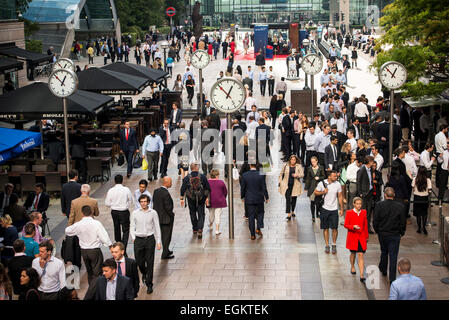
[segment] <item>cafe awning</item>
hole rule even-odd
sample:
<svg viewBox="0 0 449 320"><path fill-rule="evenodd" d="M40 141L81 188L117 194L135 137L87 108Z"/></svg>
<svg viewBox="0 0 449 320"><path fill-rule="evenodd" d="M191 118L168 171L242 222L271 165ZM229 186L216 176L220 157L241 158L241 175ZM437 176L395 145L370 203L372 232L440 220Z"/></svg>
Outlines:
<svg viewBox="0 0 449 320"><path fill-rule="evenodd" d="M443 96L438 96L432 97L427 96L423 97L418 100L414 100L411 98L403 98L404 101L409 105L414 108L421 108L440 105L438 106L440 106L449 104L449 99L448 99Z"/></svg>
<svg viewBox="0 0 449 320"><path fill-rule="evenodd" d="M79 89L103 94L114 95L124 95L131 94L131 95L140 93L150 82L147 78L139 77L132 75L100 68L91 67L77 74L79 81Z"/></svg>
<svg viewBox="0 0 449 320"><path fill-rule="evenodd" d="M9 46L7 47L0 47L0 55L4 55L5 56L23 60L30 62L35 65L43 64L44 62L48 64L50 60L50 56L43 54L30 51L20 48L16 46Z"/></svg>
<svg viewBox="0 0 449 320"><path fill-rule="evenodd" d="M6 73L24 69L23 68L23 62L7 58L1 57L0 58L0 73Z"/></svg>
<svg viewBox="0 0 449 320"><path fill-rule="evenodd" d="M0 121L17 120L61 119L63 119L63 99L53 95L48 87L48 84L43 82L36 82L0 96ZM113 97L108 96L81 90L77 90L76 92L67 98L68 119L77 119L92 118L106 106L112 105L114 101Z"/></svg>
<svg viewBox="0 0 449 320"><path fill-rule="evenodd" d="M142 77L149 79L150 81L159 83L163 81L163 79L169 74L162 70L158 69L154 69L143 66L130 63L120 62L109 64L101 68L104 69L124 73L135 76Z"/></svg>
<svg viewBox="0 0 449 320"><path fill-rule="evenodd" d="M16 157L22 153L26 151L42 144L42 138L40 133L33 132L29 131L18 130L6 128L0 128L0 137L8 137L0 140L0 164L8 160Z"/></svg>

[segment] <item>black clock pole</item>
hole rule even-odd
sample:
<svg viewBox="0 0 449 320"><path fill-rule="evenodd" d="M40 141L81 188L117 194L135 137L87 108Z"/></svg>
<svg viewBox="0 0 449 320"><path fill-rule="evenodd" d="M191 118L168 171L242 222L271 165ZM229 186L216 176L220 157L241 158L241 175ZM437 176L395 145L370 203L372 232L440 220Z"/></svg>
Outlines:
<svg viewBox="0 0 449 320"><path fill-rule="evenodd" d="M227 171L228 196L229 220L229 238L234 240L234 204L233 200L234 196L233 187L233 179L232 175L233 167L233 142L234 144L233 137L232 124L231 113L227 113L227 126L225 146L226 146L226 152L225 167Z"/></svg>
<svg viewBox="0 0 449 320"><path fill-rule="evenodd" d="M393 123L394 117L393 119L394 113L394 92L393 88L390 92L390 115L389 134L389 162L388 177L389 175L390 177L393 158L393 136L394 138L393 131Z"/></svg>
<svg viewBox="0 0 449 320"><path fill-rule="evenodd" d="M70 161L69 142L68 123L67 106L67 102L65 96L63 99L63 105L64 121L64 125L65 143L66 163L67 182L68 181L70 180L69 176L70 166Z"/></svg>
<svg viewBox="0 0 449 320"><path fill-rule="evenodd" d="M200 94L199 92L200 98L199 103L197 107L197 114L201 114L203 106L203 92L202 75L202 69L199 69L199 88Z"/></svg>
<svg viewBox="0 0 449 320"><path fill-rule="evenodd" d="M311 120L313 120L314 106L314 75L311 74L310 76L311 84Z"/></svg>

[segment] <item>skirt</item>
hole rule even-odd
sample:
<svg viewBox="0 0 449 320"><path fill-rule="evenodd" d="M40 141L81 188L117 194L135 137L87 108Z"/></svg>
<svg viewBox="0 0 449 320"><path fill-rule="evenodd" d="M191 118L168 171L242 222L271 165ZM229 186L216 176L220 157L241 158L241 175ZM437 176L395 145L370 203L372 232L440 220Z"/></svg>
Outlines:
<svg viewBox="0 0 449 320"><path fill-rule="evenodd" d="M364 251L361 245L360 241L358 241L358 246L357 250L349 250L353 253L365 253L365 249Z"/></svg>
<svg viewBox="0 0 449 320"><path fill-rule="evenodd" d="M422 196L414 195L413 211L413 215L417 217L426 216L428 213L429 200L428 196Z"/></svg>

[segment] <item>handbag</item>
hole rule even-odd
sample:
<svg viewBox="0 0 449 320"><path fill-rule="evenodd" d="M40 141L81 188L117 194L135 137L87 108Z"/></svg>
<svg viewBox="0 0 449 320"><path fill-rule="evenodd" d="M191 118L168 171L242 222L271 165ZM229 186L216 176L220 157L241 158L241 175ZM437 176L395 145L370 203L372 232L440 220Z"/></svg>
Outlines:
<svg viewBox="0 0 449 320"><path fill-rule="evenodd" d="M142 170L144 170L144 171L148 169L148 163L146 159L143 159L142 162Z"/></svg>
<svg viewBox="0 0 449 320"><path fill-rule="evenodd" d="M124 164L125 160L124 155L122 154L120 154L117 161L118 165L121 166Z"/></svg>
<svg viewBox="0 0 449 320"><path fill-rule="evenodd" d="M232 170L232 176L234 180L239 180L239 172L237 168L235 166Z"/></svg>
<svg viewBox="0 0 449 320"><path fill-rule="evenodd" d="M133 168L137 169L138 168L142 167L143 158L142 157L139 152L134 156L133 161Z"/></svg>

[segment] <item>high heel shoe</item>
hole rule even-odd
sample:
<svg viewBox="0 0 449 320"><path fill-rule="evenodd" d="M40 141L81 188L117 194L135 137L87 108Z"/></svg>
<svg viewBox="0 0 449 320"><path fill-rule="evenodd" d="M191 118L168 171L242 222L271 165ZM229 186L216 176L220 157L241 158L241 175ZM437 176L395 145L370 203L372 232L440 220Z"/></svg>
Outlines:
<svg viewBox="0 0 449 320"><path fill-rule="evenodd" d="M291 221L291 216L287 216L286 220L289 221Z"/></svg>
<svg viewBox="0 0 449 320"><path fill-rule="evenodd" d="M353 275L357 274L356 273L356 271L352 271L351 269L350 273Z"/></svg>
<svg viewBox="0 0 449 320"><path fill-rule="evenodd" d="M364 278L360 278L360 283L361 281L364 285L366 283L366 279Z"/></svg>

